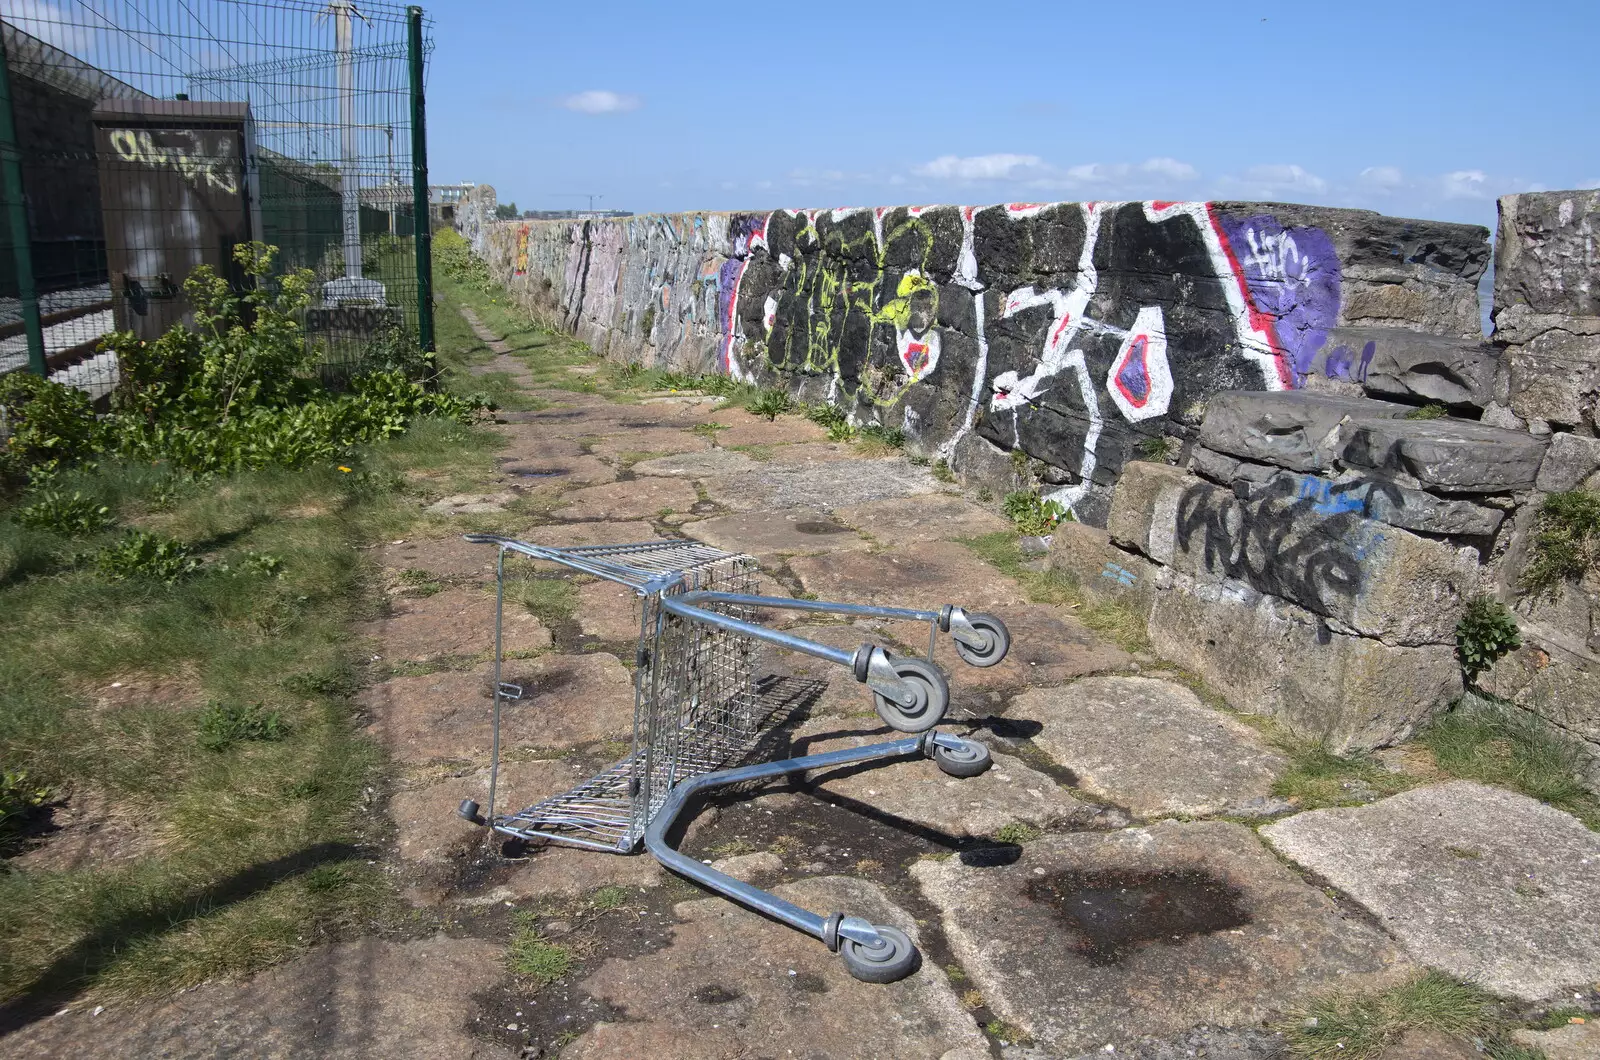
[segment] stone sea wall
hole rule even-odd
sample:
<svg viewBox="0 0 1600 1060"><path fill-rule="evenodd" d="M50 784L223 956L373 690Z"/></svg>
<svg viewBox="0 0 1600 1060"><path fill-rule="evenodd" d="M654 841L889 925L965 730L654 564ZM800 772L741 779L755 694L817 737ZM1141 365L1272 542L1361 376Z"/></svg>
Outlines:
<svg viewBox="0 0 1600 1060"><path fill-rule="evenodd" d="M1476 285L1489 260L1486 229L1392 218L1368 212L1261 203L1135 202L946 206L661 215L571 222L469 222L463 228L515 298L553 318L607 356L689 371L717 371L787 388L806 400L832 400L863 421L903 428L915 451L948 459L957 472L984 474L995 454L1018 450L1036 462L1046 493L1089 523L1104 524L1116 476L1150 438L1194 433L1210 396L1230 389L1376 391L1472 403L1488 383L1416 348L1419 335L1474 346L1480 331Z"/></svg>

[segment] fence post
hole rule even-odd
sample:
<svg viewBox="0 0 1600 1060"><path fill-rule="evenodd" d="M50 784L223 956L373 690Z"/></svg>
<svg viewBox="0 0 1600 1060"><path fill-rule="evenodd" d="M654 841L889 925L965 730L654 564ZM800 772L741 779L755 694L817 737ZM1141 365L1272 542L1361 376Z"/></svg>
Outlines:
<svg viewBox="0 0 1600 1060"><path fill-rule="evenodd" d="M420 6L409 6L408 11L408 46L410 74L412 184L413 188L413 227L417 275L418 331L422 350L431 351L435 349L433 290L431 267L431 227L430 223L425 120L423 11Z"/></svg>
<svg viewBox="0 0 1600 1060"><path fill-rule="evenodd" d="M23 320L27 341L30 370L41 377L47 374L45 352L36 286L32 263L31 243L22 178L20 150L17 143L9 74L9 59L0 33L0 194L4 197L5 219L12 245Z"/></svg>

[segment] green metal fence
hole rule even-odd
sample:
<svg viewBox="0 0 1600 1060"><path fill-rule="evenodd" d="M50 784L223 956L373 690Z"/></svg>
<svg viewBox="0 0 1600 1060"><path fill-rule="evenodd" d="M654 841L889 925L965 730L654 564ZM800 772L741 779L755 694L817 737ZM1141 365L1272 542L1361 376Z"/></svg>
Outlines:
<svg viewBox="0 0 1600 1060"><path fill-rule="evenodd" d="M350 368L375 346L398 340L432 346L423 93L429 26L420 8L350 0L0 0L0 372L28 369L103 395L116 385L115 358L96 352L103 334L126 329L150 339L188 318L182 282L198 264L232 275L232 250L240 242L259 240L279 247L279 268L311 268L319 286L304 325L331 368Z"/></svg>

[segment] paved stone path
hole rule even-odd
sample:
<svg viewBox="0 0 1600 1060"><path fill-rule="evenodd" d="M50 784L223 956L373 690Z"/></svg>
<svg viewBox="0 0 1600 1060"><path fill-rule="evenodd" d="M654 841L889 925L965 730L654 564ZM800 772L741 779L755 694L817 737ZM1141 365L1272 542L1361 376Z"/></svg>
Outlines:
<svg viewBox="0 0 1600 1060"><path fill-rule="evenodd" d="M471 314L468 321L499 357L478 370L505 373L548 407L505 417L496 472L462 493L427 497L422 532L374 552L390 591L390 613L357 631L393 676L361 693L368 731L392 758L390 873L435 934L327 946L243 983L212 983L153 1005L78 1006L0 1040L0 1056L94 1055L330 1057L931 1057L1205 1056L1263 1060L1282 1052L1267 1024L1317 992L1385 987L1428 965L1472 977L1510 997L1542 1001L1600 988L1600 840L1567 815L1507 792L1449 782L1356 809L1304 812L1271 794L1288 763L1253 730L1086 629L1067 608L1031 602L1024 588L960 542L1009 524L902 457L865 458L796 416L767 421L693 396L625 402L560 390L533 390L533 375ZM1011 657L990 670L968 668L940 645L953 690L949 729L989 743L995 765L978 779L953 780L925 761L849 770L766 786L703 811L683 841L688 852L815 908L840 908L902 927L922 944L922 968L891 987L860 984L820 945L673 878L649 859L554 848L503 856L453 811L463 797L487 802L494 553L459 536L486 523L536 542L565 546L685 536L756 556L770 591L925 607L952 602L1003 616L1015 636ZM525 564L506 615L507 672L528 694L506 708L499 806L528 804L569 787L624 753L632 720L636 604L629 591L545 564ZM760 667L789 681L829 681L771 742L775 754L815 753L887 735L861 686L809 657L769 650ZM773 619L808 637L849 649L870 639L910 654L926 650L926 627L898 622L832 622L788 615ZM550 986L508 973L505 948L518 914L532 914L544 939L568 947L576 965ZM1593 1034L1580 1027L1545 1036L1550 1056L1592 1055ZM1392 1055L1447 1055L1462 1042L1411 1037ZM1240 820L1277 818L1258 833ZM555 593L574 609L540 606Z"/></svg>

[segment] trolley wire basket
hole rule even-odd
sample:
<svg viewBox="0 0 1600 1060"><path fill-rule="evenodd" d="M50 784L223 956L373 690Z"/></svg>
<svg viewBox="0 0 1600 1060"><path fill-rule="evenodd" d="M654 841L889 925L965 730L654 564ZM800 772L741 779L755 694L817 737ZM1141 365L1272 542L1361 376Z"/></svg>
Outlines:
<svg viewBox="0 0 1600 1060"><path fill-rule="evenodd" d="M841 955L852 975L869 982L892 982L915 970L918 953L905 933L837 912L821 917L678 852L666 837L695 794L708 788L882 759L927 756L953 776L975 776L991 763L986 746L935 731L948 706L949 684L931 658L939 632L951 633L957 655L968 665L992 666L1009 651L1009 634L1000 619L950 605L931 611L757 595L757 565L752 558L693 541L664 541L554 549L491 534L468 534L466 540L498 547L491 773L486 811L469 798L457 810L461 817L515 840L556 843L626 854L646 848L671 871L813 936ZM502 681L505 580L507 553L549 562L626 586L639 597L640 632L635 657L635 710L630 754L564 794L512 813L495 811L503 704L522 697L524 689ZM883 721L910 737L815 755L738 766L757 747L770 711L759 696L755 668L760 645L771 644L843 666L869 689ZM769 628L755 620L760 612L777 609L928 622L931 634L928 659L895 656L867 642L852 652Z"/></svg>

